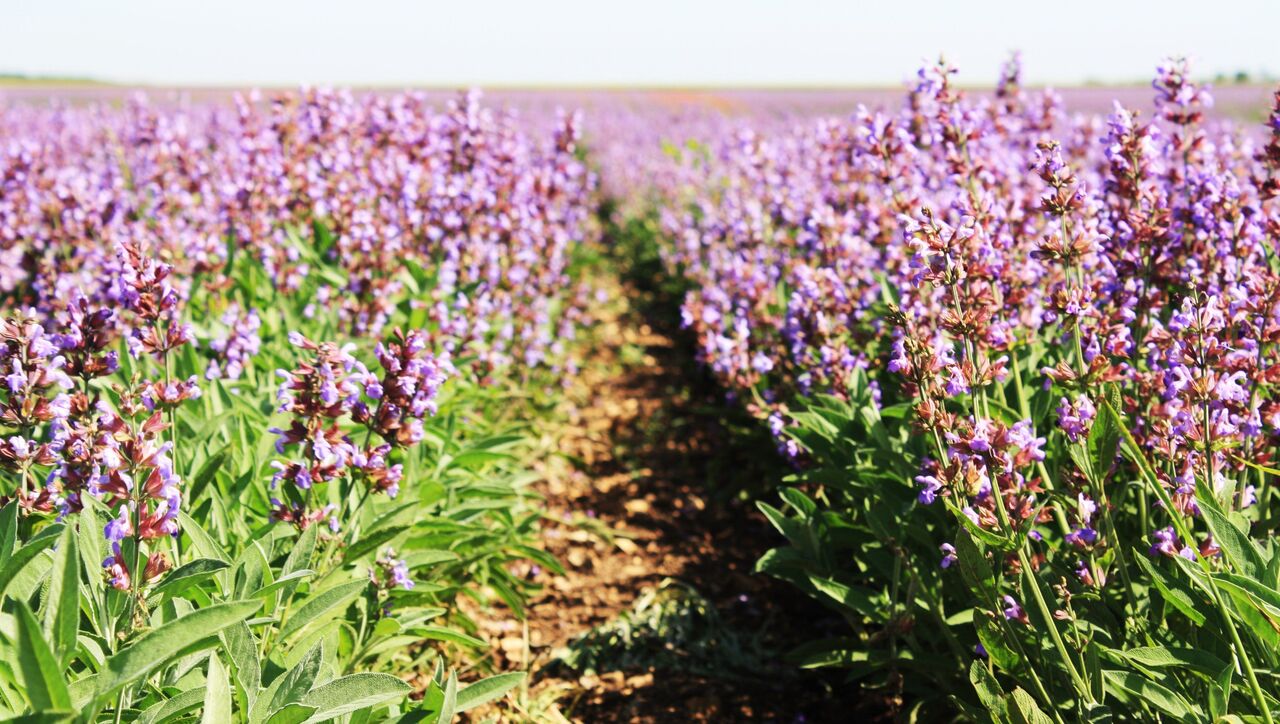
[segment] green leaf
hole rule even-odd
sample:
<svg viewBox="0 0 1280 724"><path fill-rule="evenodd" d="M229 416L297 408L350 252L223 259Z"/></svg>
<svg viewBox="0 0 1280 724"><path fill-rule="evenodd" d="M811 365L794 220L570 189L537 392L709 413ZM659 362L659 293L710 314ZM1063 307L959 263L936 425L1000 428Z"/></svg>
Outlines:
<svg viewBox="0 0 1280 724"><path fill-rule="evenodd" d="M1108 415L1114 418L1121 437L1120 448L1124 455L1140 469L1148 485L1158 485L1158 476L1143 452L1142 449L1125 423L1123 417L1113 400L1106 400L1103 406L1106 410Z"/></svg>
<svg viewBox="0 0 1280 724"><path fill-rule="evenodd" d="M180 510L178 513L181 531L191 539L194 551L201 557L222 561L229 564L229 560L221 545L200 525L184 511ZM216 573L223 591L225 595L231 591L231 582L228 571L224 569Z"/></svg>
<svg viewBox="0 0 1280 724"><path fill-rule="evenodd" d="M809 640L785 653L783 660L800 668L809 669L832 667L851 667L869 660L869 652L863 641L850 637L835 637Z"/></svg>
<svg viewBox="0 0 1280 724"><path fill-rule="evenodd" d="M63 528L62 524L55 524L47 527L25 544L12 553L8 559L0 569L0 599L4 595L8 588L21 570L45 550L53 545L58 541Z"/></svg>
<svg viewBox="0 0 1280 724"><path fill-rule="evenodd" d="M340 678L317 687L307 694L302 703L316 708L316 712L307 720L308 724L326 721L363 709L379 706L405 698L413 688L393 675L382 673L357 673Z"/></svg>
<svg viewBox="0 0 1280 724"><path fill-rule="evenodd" d="M975 618L975 629L979 640L993 663L1003 671L1011 672L1017 670L1022 658L1006 643L1001 625L988 615L982 615Z"/></svg>
<svg viewBox="0 0 1280 724"><path fill-rule="evenodd" d="M72 703L66 682L63 678L58 662L41 633L40 625L26 603L19 601L14 607L16 659L16 668L14 672L21 689L36 710L72 710Z"/></svg>
<svg viewBox="0 0 1280 724"><path fill-rule="evenodd" d="M830 579L810 574L809 581L817 590L836 602L850 613L855 613L880 623L885 620L887 615L875 601L873 592L859 587L852 586Z"/></svg>
<svg viewBox="0 0 1280 724"><path fill-rule="evenodd" d="M522 684L528 675L524 672L514 672L492 676L473 683L458 691L456 702L456 712L462 712L499 699L509 691Z"/></svg>
<svg viewBox="0 0 1280 724"><path fill-rule="evenodd" d="M250 594L249 598L260 598L272 595L282 589L290 589L295 586L302 580L316 575L314 570L302 569L285 574L270 584L266 585Z"/></svg>
<svg viewBox="0 0 1280 724"><path fill-rule="evenodd" d="M1087 442L1092 464L1091 472L1094 480L1100 484L1104 481L1115 461L1118 452L1120 437L1119 422L1114 415L1105 413L1098 416L1090 431Z"/></svg>
<svg viewBox="0 0 1280 724"><path fill-rule="evenodd" d="M270 564L259 540L251 540L242 549L240 554L232 564L233 571L232 577L235 582L235 596L241 598L247 598L249 593L263 587L264 581L269 585L271 576Z"/></svg>
<svg viewBox="0 0 1280 724"><path fill-rule="evenodd" d="M311 595L283 625L279 636L282 641L312 622L325 619L337 614L358 595L367 589L370 584L368 580L355 580L339 584L322 592Z"/></svg>
<svg viewBox="0 0 1280 724"><path fill-rule="evenodd" d="M229 567L227 562L212 558L197 558L186 563L169 573L152 591L148 596L148 600L156 600L165 595L176 597L187 590L192 586L210 578L218 572Z"/></svg>
<svg viewBox="0 0 1280 724"><path fill-rule="evenodd" d="M1133 559L1146 571L1153 582L1160 591L1164 599L1197 626L1203 626L1206 621L1205 615L1199 610L1203 605L1192 593L1192 589L1183 582L1173 577L1161 568L1151 563L1143 552L1136 549L1133 552Z"/></svg>
<svg viewBox="0 0 1280 724"><path fill-rule="evenodd" d="M1194 710L1189 702L1177 693L1134 672L1111 670L1104 670L1103 675L1108 691L1125 703L1136 703L1140 701L1176 719L1187 719L1194 718Z"/></svg>
<svg viewBox="0 0 1280 724"><path fill-rule="evenodd" d="M203 704L202 724L219 724L232 721L232 697L228 675L226 668L215 651L209 657L209 664L206 677L206 692Z"/></svg>
<svg viewBox="0 0 1280 724"><path fill-rule="evenodd" d="M240 622L224 629L220 635L225 650L234 668L234 676L245 699L245 705L251 709L261 684L261 666L258 656L256 639L246 622Z"/></svg>
<svg viewBox="0 0 1280 724"><path fill-rule="evenodd" d="M763 513L773 526L795 546L802 546L805 540L805 528L801 522L788 518L783 512L762 501L757 501L757 508Z"/></svg>
<svg viewBox="0 0 1280 724"><path fill-rule="evenodd" d="M409 524L387 526L372 532L349 547L344 554L343 560L348 563L358 560L363 556L374 551L379 547L391 541L409 529Z"/></svg>
<svg viewBox="0 0 1280 724"><path fill-rule="evenodd" d="M956 537L956 552L958 565L962 577L969 588L979 601L986 602L996 600L997 588L993 572L982 548L969 532L962 529Z"/></svg>
<svg viewBox="0 0 1280 724"><path fill-rule="evenodd" d="M515 544L511 546L512 551L540 565L544 568L559 575L565 575L565 569L554 556L546 551L538 549L528 545ZM419 560L415 555L414 560L406 562L411 568L415 565L420 565Z"/></svg>
<svg viewBox="0 0 1280 724"><path fill-rule="evenodd" d="M1080 442L1072 443L1068 442L1066 446L1068 454L1078 469L1085 475L1087 480L1092 480L1096 467L1088 449L1087 442ZM1094 428L1100 426L1095 423ZM1103 417L1110 417L1105 415Z"/></svg>
<svg viewBox="0 0 1280 724"><path fill-rule="evenodd" d="M961 524L962 528L983 544L1004 551L1012 551L1017 547L1011 539L1005 536L994 533L981 527L972 521L950 498L946 498L945 503L949 511L951 511L956 520Z"/></svg>
<svg viewBox="0 0 1280 724"><path fill-rule="evenodd" d="M1052 724L1053 720L1041 710L1039 706L1031 695L1020 687L1014 689L1011 695L1014 707L1010 714L1011 720L1015 722L1024 722L1028 724Z"/></svg>
<svg viewBox="0 0 1280 724"><path fill-rule="evenodd" d="M472 450L458 454L447 461L446 469L460 468L473 469L481 467L487 463L493 462L515 460L514 456L510 454L481 450Z"/></svg>
<svg viewBox="0 0 1280 724"><path fill-rule="evenodd" d="M0 509L0 566L6 563L14 551L17 541L17 511L18 505L15 499Z"/></svg>
<svg viewBox="0 0 1280 724"><path fill-rule="evenodd" d="M1235 671L1235 663L1228 663L1214 676L1214 680L1209 687L1209 709L1211 719L1216 722L1228 712L1231 690L1232 679Z"/></svg>
<svg viewBox="0 0 1280 724"><path fill-rule="evenodd" d="M1216 503L1200 504L1202 515L1215 541L1221 549L1225 558L1237 572L1255 578L1261 578L1266 569L1259 552L1250 538L1233 524ZM1197 502L1204 497L1197 491Z"/></svg>
<svg viewBox="0 0 1280 724"><path fill-rule="evenodd" d="M795 488L782 488L779 492L780 496L789 504L796 509L803 517L812 517L817 510L817 505L801 491Z"/></svg>
<svg viewBox="0 0 1280 724"><path fill-rule="evenodd" d="M229 563L227 556L221 545L198 523L182 510L178 514L181 525L181 530L191 538L195 549L202 557L218 560Z"/></svg>
<svg viewBox="0 0 1280 724"><path fill-rule="evenodd" d="M66 711L53 711L51 710L0 719L0 724L54 724L72 721L75 716L74 712Z"/></svg>
<svg viewBox="0 0 1280 724"><path fill-rule="evenodd" d="M426 639L447 641L453 643L477 648L481 648L488 645L485 641L451 629L435 626L423 626L411 629L411 633Z"/></svg>
<svg viewBox="0 0 1280 724"><path fill-rule="evenodd" d="M444 689L444 695L440 711L437 720L437 724L450 724L457 712L457 681L456 672L451 672Z"/></svg>
<svg viewBox="0 0 1280 724"><path fill-rule="evenodd" d="M315 548L318 532L318 526L312 525L303 530L294 546L286 558L279 580L283 580L288 576L299 571L308 569ZM283 598L288 599L295 591L298 583L296 582L284 587Z"/></svg>
<svg viewBox="0 0 1280 724"><path fill-rule="evenodd" d="M188 499L194 502L199 499L204 491L214 479L217 473L225 463L229 455L230 445L227 445L206 460L199 470L193 477L188 492Z"/></svg>
<svg viewBox="0 0 1280 724"><path fill-rule="evenodd" d="M970 680L982 704L997 722L1005 720L1008 716L1008 708L1003 691L998 682L988 669L985 662L975 660L970 667Z"/></svg>
<svg viewBox="0 0 1280 724"><path fill-rule="evenodd" d="M1249 577L1228 573L1216 573L1211 576L1217 584L1226 590L1241 607L1242 615L1250 603L1265 619L1267 623L1274 632L1280 632L1280 593ZM1245 620L1252 628L1256 628L1256 622Z"/></svg>
<svg viewBox="0 0 1280 724"><path fill-rule="evenodd" d="M157 629L148 632L107 660L93 691L93 697L100 700L141 679L179 654L192 653L189 648L207 639L214 643L213 638L223 629L246 620L261 607L259 601L238 601L214 605L194 611Z"/></svg>
<svg viewBox="0 0 1280 724"><path fill-rule="evenodd" d="M290 703L302 703L303 699L313 686L318 675L323 658L323 642L317 642L307 652L302 659L277 682L272 682L274 691L269 708L274 710Z"/></svg>
<svg viewBox="0 0 1280 724"><path fill-rule="evenodd" d="M68 688L71 697L73 709L87 709L92 705L97 686L103 677L99 672L82 676L71 682Z"/></svg>
<svg viewBox="0 0 1280 724"><path fill-rule="evenodd" d="M1210 676L1216 676L1225 664L1221 659L1201 649L1153 646L1120 650L1108 649L1104 652L1111 658L1149 668L1185 667Z"/></svg>
<svg viewBox="0 0 1280 724"><path fill-rule="evenodd" d="M103 546L105 542L102 532L102 522L95 507L95 501L90 497L78 517L77 523L78 533L78 545L84 569L87 575L89 598L100 598L104 586L101 574L101 562L104 557Z"/></svg>
<svg viewBox="0 0 1280 724"><path fill-rule="evenodd" d="M266 724L300 724L308 720L317 711L316 707L303 705L304 704L294 702L286 705L272 712L268 719L266 719Z"/></svg>
<svg viewBox="0 0 1280 724"><path fill-rule="evenodd" d="M77 543L76 531L69 526L63 529L62 539L54 555L54 561L45 605L44 628L45 634L50 640L61 670L70 662L75 653L80 619L80 558Z"/></svg>

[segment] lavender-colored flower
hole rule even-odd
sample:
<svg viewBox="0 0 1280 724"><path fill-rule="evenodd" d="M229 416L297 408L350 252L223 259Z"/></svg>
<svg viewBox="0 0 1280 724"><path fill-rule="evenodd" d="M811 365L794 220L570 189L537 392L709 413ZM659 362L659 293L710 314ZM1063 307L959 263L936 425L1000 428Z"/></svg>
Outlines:
<svg viewBox="0 0 1280 724"><path fill-rule="evenodd" d="M238 380L260 350L261 340L258 333L261 327L261 320L255 309L243 314L237 305L231 305L221 317L221 322L228 329L225 334L210 341L207 346L214 356L206 367L205 378L209 380L218 379Z"/></svg>
<svg viewBox="0 0 1280 724"><path fill-rule="evenodd" d="M1163 555L1169 557L1180 556L1189 560L1195 560L1196 556L1195 550L1188 545L1180 545L1175 531L1171 526L1153 531L1152 536L1153 543L1150 550L1151 555Z"/></svg>
<svg viewBox="0 0 1280 724"><path fill-rule="evenodd" d="M1016 621L1023 624L1030 624L1028 616L1018 602L1011 595L1004 595L1002 599L1005 605L1003 613L1007 620Z"/></svg>
<svg viewBox="0 0 1280 724"><path fill-rule="evenodd" d="M923 475L915 477L915 482L923 486L918 495L919 502L925 505L931 505L936 501L938 494L943 488L943 484L936 476L930 475Z"/></svg>
<svg viewBox="0 0 1280 724"><path fill-rule="evenodd" d="M1057 408L1058 426L1066 435L1069 441L1076 442L1088 434L1096 414L1096 409L1087 395L1079 395L1073 403L1066 398L1062 398Z"/></svg>
<svg viewBox="0 0 1280 724"><path fill-rule="evenodd" d="M948 568L958 560L955 547L949 543L941 543L940 548L943 554L943 557L939 565L944 569Z"/></svg>
<svg viewBox="0 0 1280 724"><path fill-rule="evenodd" d="M384 589L397 588L405 590L414 589L415 583L410 576L409 568L406 561L397 557L395 549L387 548L375 562L375 568L370 570L370 580L377 586Z"/></svg>

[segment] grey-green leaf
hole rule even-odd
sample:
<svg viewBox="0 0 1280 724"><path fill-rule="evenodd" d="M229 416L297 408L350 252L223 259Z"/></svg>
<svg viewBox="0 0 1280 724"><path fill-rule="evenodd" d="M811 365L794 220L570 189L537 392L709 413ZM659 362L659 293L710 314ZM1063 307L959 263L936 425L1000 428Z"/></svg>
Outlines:
<svg viewBox="0 0 1280 724"><path fill-rule="evenodd" d="M45 633L51 642L60 669L69 663L75 652L80 616L80 564L76 533L72 527L63 529L62 538L55 554L46 603L44 622Z"/></svg>
<svg viewBox="0 0 1280 724"><path fill-rule="evenodd" d="M178 654L191 652L186 649L204 640L214 637L225 628L248 619L261 605L256 601L239 601L215 605L195 611L160 628L150 631L107 660L94 691L95 699L105 697L142 678Z"/></svg>
<svg viewBox="0 0 1280 724"><path fill-rule="evenodd" d="M0 598L2 598L8 587L20 571L40 554L59 540L63 525L55 524L44 529L23 546L14 551L0 568Z"/></svg>
<svg viewBox="0 0 1280 724"><path fill-rule="evenodd" d="M154 705L145 710L137 720L137 724L161 724L195 710L205 701L205 688L197 687L183 692L171 698Z"/></svg>
<svg viewBox="0 0 1280 724"><path fill-rule="evenodd" d="M19 683L35 710L70 710L72 706L71 698L59 665L52 651L41 634L41 627L26 603L21 601L16 604L14 614L17 639L14 643L17 649L15 676L19 679Z"/></svg>
<svg viewBox="0 0 1280 724"><path fill-rule="evenodd" d="M499 699L509 691L520 685L526 678L526 672L514 672L492 676L473 683L458 691L456 705L456 712L462 712L489 702Z"/></svg>
<svg viewBox="0 0 1280 724"><path fill-rule="evenodd" d="M1052 724L1053 720L1041 710L1033 697L1021 688L1015 688L1011 695L1014 706L1014 710L1010 712L1011 720L1028 724Z"/></svg>
<svg viewBox="0 0 1280 724"><path fill-rule="evenodd" d="M312 525L303 531L286 558L281 574L282 579L294 573L308 568L314 551L318 533L318 526ZM283 596L286 600L295 591L298 584L295 582L285 587Z"/></svg>
<svg viewBox="0 0 1280 724"><path fill-rule="evenodd" d="M354 580L333 587L309 597L284 624L280 633L281 641L311 623L333 614L341 607L345 607L352 599L369 586L368 580Z"/></svg>
<svg viewBox="0 0 1280 724"><path fill-rule="evenodd" d="M357 673L334 680L313 689L303 700L303 704L316 707L316 713L308 720L308 724L326 721L349 713L399 700L407 696L412 687L396 677L386 673Z"/></svg>
<svg viewBox="0 0 1280 724"><path fill-rule="evenodd" d="M1114 694L1122 701L1127 703L1140 701L1178 720L1193 718L1193 708L1186 699L1162 685L1147 679L1141 675L1134 672L1110 670L1104 670L1103 675L1108 691Z"/></svg>
<svg viewBox="0 0 1280 724"><path fill-rule="evenodd" d="M440 712L437 719L437 724L450 724L455 716L457 709L457 681L456 672L451 672L444 689L444 696Z"/></svg>
<svg viewBox="0 0 1280 724"><path fill-rule="evenodd" d="M167 575L152 591L149 598L154 599L164 595L177 596L194 585L211 577L221 570L228 568L228 564L224 561L214 558L197 558L184 564Z"/></svg>
<svg viewBox="0 0 1280 724"><path fill-rule="evenodd" d="M270 703L270 709L274 710L290 703L300 703L312 687L319 672L323 656L322 642L317 642L295 666L285 673L278 684L272 684L275 690Z"/></svg>
<svg viewBox="0 0 1280 724"><path fill-rule="evenodd" d="M355 561L372 552L378 547L391 541L409 529L409 525L401 524L388 526L372 532L349 547L344 554L343 561L350 562Z"/></svg>
<svg viewBox="0 0 1280 724"><path fill-rule="evenodd" d="M261 683L261 669L257 649L257 643L247 623L240 622L224 629L221 634L224 647L234 668L234 677L244 695L248 706L252 707Z"/></svg>
<svg viewBox="0 0 1280 724"><path fill-rule="evenodd" d="M272 712L268 719L266 720L266 724L300 724L308 720L317 711L316 707L304 705L300 703L295 702L286 705Z"/></svg>
<svg viewBox="0 0 1280 724"><path fill-rule="evenodd" d="M206 690L201 720L202 724L219 724L232 721L232 697L227 669L218 656L216 651L209 656L209 664L206 679Z"/></svg>

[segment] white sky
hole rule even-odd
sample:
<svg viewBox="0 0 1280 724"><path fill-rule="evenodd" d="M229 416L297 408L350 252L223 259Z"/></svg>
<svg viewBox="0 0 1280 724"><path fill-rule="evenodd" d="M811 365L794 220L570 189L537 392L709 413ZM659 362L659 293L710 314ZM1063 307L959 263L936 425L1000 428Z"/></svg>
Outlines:
<svg viewBox="0 0 1280 724"><path fill-rule="evenodd" d="M789 0L383 0L0 0L0 72L82 76L123 82L183 85L533 85L537 86L628 85L760 86L897 85L925 59L943 52L962 69L961 82L988 84L1010 49L1022 49L1028 82L1065 84L1086 81L1143 81L1164 55L1192 54L1204 75L1240 70L1280 74L1280 0L1072 0L1050 3L1034 0L879 0L872 2Z"/></svg>

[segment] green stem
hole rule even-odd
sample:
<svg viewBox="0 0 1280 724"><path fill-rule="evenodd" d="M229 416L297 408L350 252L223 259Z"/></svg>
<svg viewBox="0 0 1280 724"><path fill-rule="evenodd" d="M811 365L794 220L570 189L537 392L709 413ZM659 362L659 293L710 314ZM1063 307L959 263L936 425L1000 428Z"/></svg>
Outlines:
<svg viewBox="0 0 1280 724"><path fill-rule="evenodd" d="M912 566L908 565L906 571L914 587L925 600L937 622L941 633L949 648L957 659L957 663L963 667L966 656L964 650L946 622L945 611L929 587L925 586Z"/></svg>
<svg viewBox="0 0 1280 724"><path fill-rule="evenodd" d="M1009 351L1016 394L1018 398L1019 411L1025 421L1032 419L1021 376L1020 363L1015 344ZM1042 460L1035 463L1045 489L1051 493L1055 490L1053 480ZM1065 536L1071 530L1061 506L1054 505L1051 509L1061 532Z"/></svg>
<svg viewBox="0 0 1280 724"><path fill-rule="evenodd" d="M1092 693L1077 669L1057 627L1055 620L1040 589L1040 583L1033 573L1030 561L1026 554L1025 542L1017 548L1017 555L1024 578L1049 631L1052 640L1074 685L1089 703L1093 703ZM992 490L994 497L994 507L1003 530L1011 535L1014 530L1005 507L1005 502L996 477L992 476Z"/></svg>
<svg viewBox="0 0 1280 724"><path fill-rule="evenodd" d="M1092 693L1077 669L1068 650L1040 588L1040 583L1034 574L1024 550L1020 548L1017 553L1028 587L1031 591L1038 609L1048 628L1052 641L1062 660L1075 687L1081 692L1088 703L1094 703Z"/></svg>
<svg viewBox="0 0 1280 724"><path fill-rule="evenodd" d="M1111 544L1116 548L1118 567L1130 605L1135 614L1138 610L1138 599L1134 591L1133 584L1127 568L1127 559L1120 542L1120 538L1110 508L1110 504L1104 486L1100 483L1098 487L1100 502L1102 506L1104 520L1108 529Z"/></svg>
<svg viewBox="0 0 1280 724"><path fill-rule="evenodd" d="M1223 600L1216 581L1212 576L1206 575L1207 587L1213 602L1222 617L1230 635L1237 662L1244 672L1256 705L1267 724L1273 724L1273 719L1267 705L1267 701L1259 683L1250 658ZM1172 523L1180 539L1185 542L1194 540L1185 520L1177 511L1169 494L1160 483L1145 456L1138 454L1136 460L1142 480L1153 489L1164 508L1169 512ZM1141 450L1127 428L1120 423L1119 428L1126 442L1136 451ZM1198 555L1197 560L1204 573L1209 574L1209 563L1205 557ZM1117 421L1121 419L1118 411L1111 407L1110 402L1103 400L1110 414L1114 415Z"/></svg>

